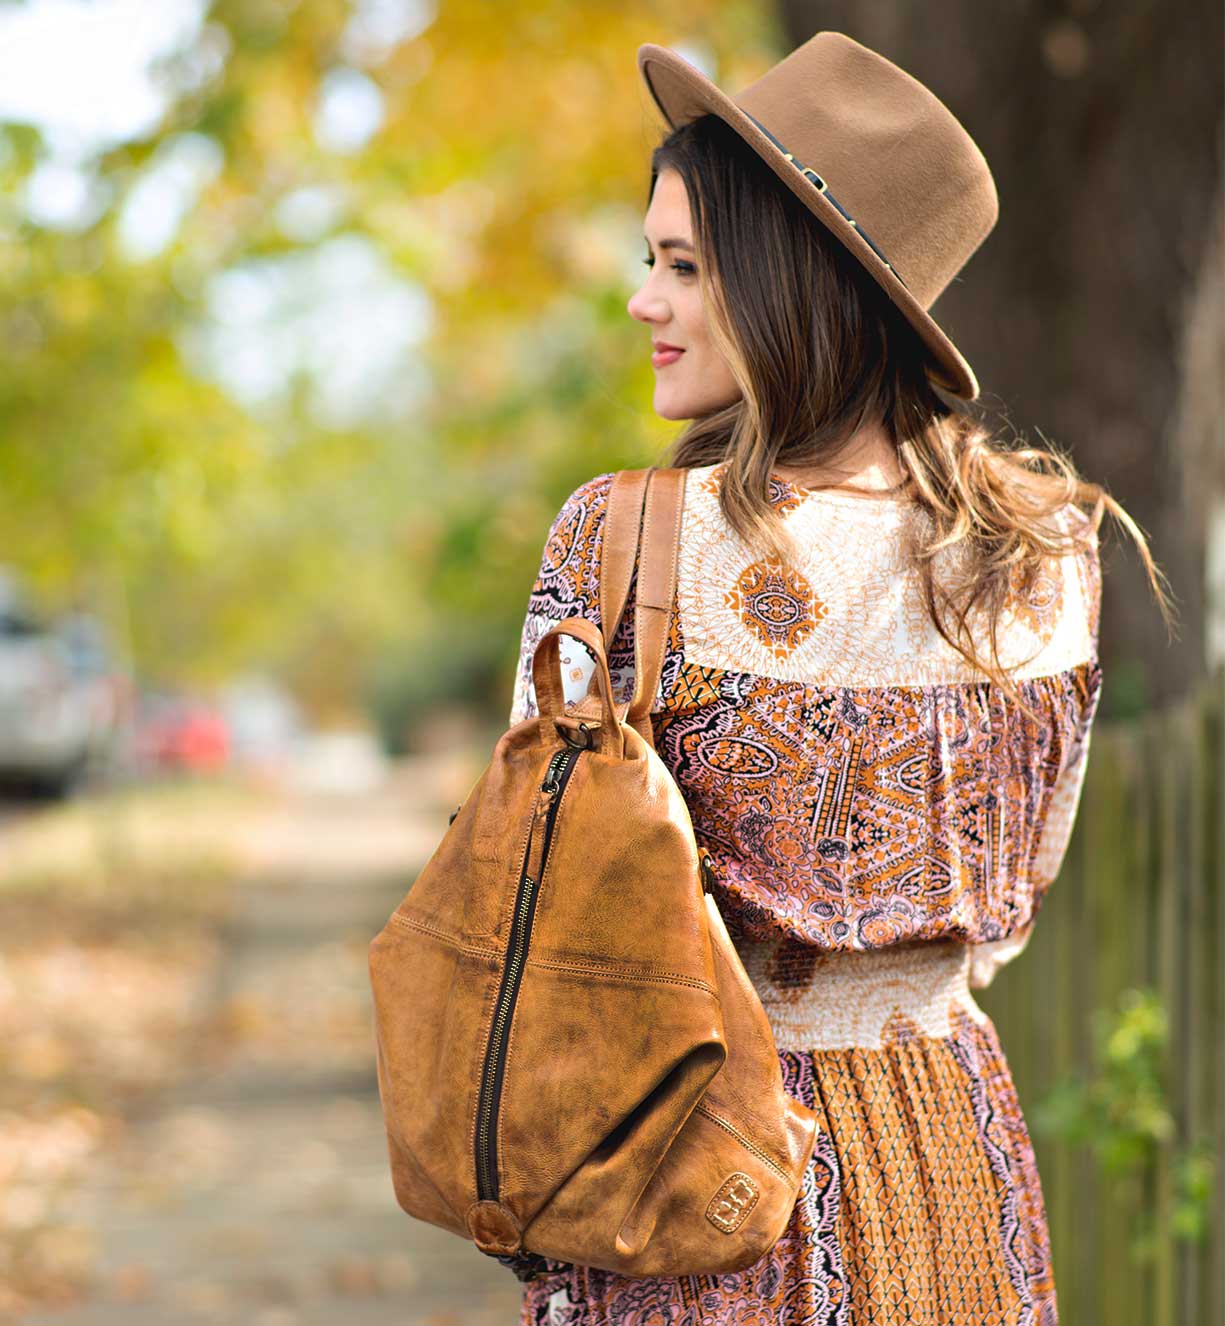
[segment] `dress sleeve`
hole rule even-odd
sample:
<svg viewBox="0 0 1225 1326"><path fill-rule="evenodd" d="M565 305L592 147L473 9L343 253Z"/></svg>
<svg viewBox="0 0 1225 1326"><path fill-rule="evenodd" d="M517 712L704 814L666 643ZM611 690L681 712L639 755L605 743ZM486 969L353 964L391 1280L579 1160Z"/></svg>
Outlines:
<svg viewBox="0 0 1225 1326"><path fill-rule="evenodd" d="M998 970L1019 955L1027 945L1032 932L1033 919L1004 939L972 944L970 963L967 979L970 989L981 989L989 986Z"/></svg>
<svg viewBox="0 0 1225 1326"><path fill-rule="evenodd" d="M1069 733L1064 745L1063 760L1049 793L1031 869L1035 909L1062 867L1077 816L1090 750L1092 729L1101 693L1102 675L1098 654L1101 594L1101 572L1096 532L1091 534L1091 547L1074 558L1076 584L1079 588L1078 611L1083 611L1088 657L1072 672L1076 683L1072 691L1071 711L1064 730ZM984 988L990 984L998 970L1025 950L1035 919L1032 913L1028 922L1001 939L973 945L968 982L971 988Z"/></svg>
<svg viewBox="0 0 1225 1326"><path fill-rule="evenodd" d="M607 472L583 483L566 498L550 527L543 549L539 571L529 594L526 613L521 632L517 670L509 718L511 727L538 714L531 664L537 644L554 623L571 616L582 616L600 628L599 574L604 517L615 472ZM568 706L584 698L594 669L594 661L584 644L565 635L559 653L565 699ZM633 692L633 590L608 659L616 700L625 699Z"/></svg>

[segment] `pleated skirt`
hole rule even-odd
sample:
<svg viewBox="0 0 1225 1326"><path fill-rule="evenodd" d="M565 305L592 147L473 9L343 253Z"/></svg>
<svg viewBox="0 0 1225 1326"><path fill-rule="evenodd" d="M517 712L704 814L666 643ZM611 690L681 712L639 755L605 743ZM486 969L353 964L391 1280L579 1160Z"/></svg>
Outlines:
<svg viewBox="0 0 1225 1326"><path fill-rule="evenodd" d="M787 1091L817 1111L819 1135L789 1222L779 1242L753 1266L731 1274L642 1278L579 1266L525 1285L519 1326L921 1326L1057 1326L1057 1311L1045 1206L1031 1142L995 1027L973 998L968 983L970 947L945 941L900 945L868 953L814 954L783 942L738 945L771 1022Z"/></svg>

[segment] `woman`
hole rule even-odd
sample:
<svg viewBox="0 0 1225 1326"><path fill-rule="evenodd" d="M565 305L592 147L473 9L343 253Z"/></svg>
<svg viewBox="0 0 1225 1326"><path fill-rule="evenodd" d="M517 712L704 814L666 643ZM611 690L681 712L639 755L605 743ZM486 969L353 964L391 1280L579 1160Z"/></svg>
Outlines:
<svg viewBox="0 0 1225 1326"><path fill-rule="evenodd" d="M973 371L926 311L996 221L996 193L983 157L947 108L900 69L843 35L819 32L733 102L671 51L644 45L638 64L672 130L654 154L645 232L649 273L627 308L651 333L658 413L690 422L664 463L688 470L676 598L652 721L656 747L687 797L699 844L715 861L717 900L772 1024L788 1091L818 1112L819 1138L786 1233L767 1256L736 1275L635 1278L526 1255L504 1259L525 1282L522 1323L591 1326L697 1323L1055 1323L1056 1301L1042 1192L1027 1131L995 1029L970 994L1020 951L1065 851L1079 797L1100 690L1098 527L1107 508L1132 532L1165 611L1144 538L1116 502L1055 452L1003 449L963 407L979 393ZM598 622L601 524L612 475L581 484L554 519L525 621L511 725L536 714L530 666L535 644L551 623L576 613ZM609 653L619 699L633 693L633 594ZM565 670L568 701L584 696L592 660L575 645Z"/></svg>

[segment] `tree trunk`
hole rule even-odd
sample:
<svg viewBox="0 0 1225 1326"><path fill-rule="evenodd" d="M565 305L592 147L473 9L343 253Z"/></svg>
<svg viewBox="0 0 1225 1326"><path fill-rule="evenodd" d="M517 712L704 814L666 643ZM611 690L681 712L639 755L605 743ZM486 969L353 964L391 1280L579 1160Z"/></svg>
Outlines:
<svg viewBox="0 0 1225 1326"><path fill-rule="evenodd" d="M1145 533L1174 595L1178 637L1171 643L1128 535L1106 541L1102 649L1111 676L1101 712L1119 715L1180 696L1201 678L1207 661L1206 532L1222 498L1221 345L1222 10L1219 5L1045 0L1008 6L956 0L930 5L866 5L845 0L779 0L788 51L819 30L840 30L892 60L931 89L967 127L991 165L1001 201L996 228L931 311L973 365L982 386L980 402L1003 432L1068 451L1085 477L1103 483Z"/></svg>

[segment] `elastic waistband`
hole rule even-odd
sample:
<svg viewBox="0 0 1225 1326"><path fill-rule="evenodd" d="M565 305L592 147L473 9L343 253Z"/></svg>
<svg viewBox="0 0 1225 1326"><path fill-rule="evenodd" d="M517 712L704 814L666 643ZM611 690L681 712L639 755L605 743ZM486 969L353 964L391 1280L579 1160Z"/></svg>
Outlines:
<svg viewBox="0 0 1225 1326"><path fill-rule="evenodd" d="M738 941L736 945L747 973L759 995L779 1049L880 1048L915 1036L946 1037L953 1033L953 1012L960 1008L980 1025L988 1019L972 996L968 982L972 946L954 940L909 943L866 952L827 952L785 940Z"/></svg>

